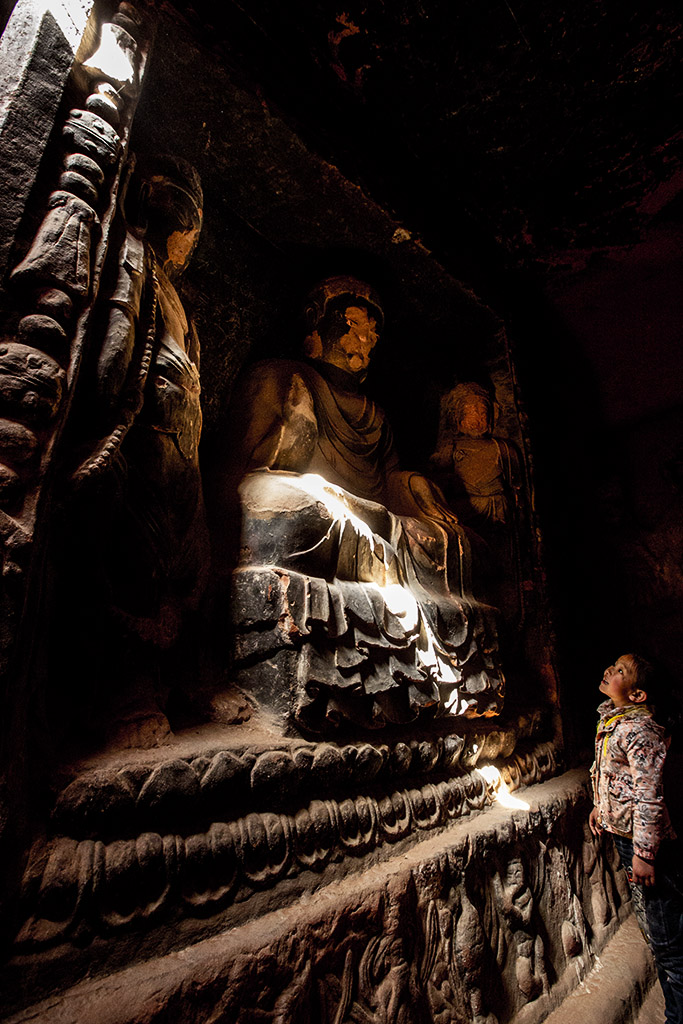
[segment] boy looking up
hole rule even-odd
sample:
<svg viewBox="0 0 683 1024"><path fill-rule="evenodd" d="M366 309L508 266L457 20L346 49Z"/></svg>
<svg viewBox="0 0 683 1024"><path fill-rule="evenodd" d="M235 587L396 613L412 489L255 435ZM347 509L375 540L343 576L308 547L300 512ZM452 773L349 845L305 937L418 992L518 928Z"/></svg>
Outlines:
<svg viewBox="0 0 683 1024"><path fill-rule="evenodd" d="M654 718L654 670L647 661L635 654L625 654L606 669L599 688L607 698L597 709L600 715L596 737L595 760L591 771L595 805L589 817L591 830L598 837L604 831L610 833L632 884L635 904L644 901L647 931L665 998L667 1024L683 1024L683 895L680 858L676 851L676 838L663 797L663 773L668 744L665 728Z"/></svg>

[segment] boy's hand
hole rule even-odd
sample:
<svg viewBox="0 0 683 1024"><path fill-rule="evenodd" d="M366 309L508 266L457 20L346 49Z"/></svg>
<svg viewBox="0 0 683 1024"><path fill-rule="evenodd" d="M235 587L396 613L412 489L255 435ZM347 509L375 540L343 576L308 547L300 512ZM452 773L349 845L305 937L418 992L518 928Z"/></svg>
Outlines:
<svg viewBox="0 0 683 1024"><path fill-rule="evenodd" d="M634 883L646 886L651 886L655 884L655 873L654 864L644 860L634 853L632 860L632 879Z"/></svg>
<svg viewBox="0 0 683 1024"><path fill-rule="evenodd" d="M598 811L597 807L593 807L590 813L589 820L589 827L594 836L601 837L602 829L599 823Z"/></svg>

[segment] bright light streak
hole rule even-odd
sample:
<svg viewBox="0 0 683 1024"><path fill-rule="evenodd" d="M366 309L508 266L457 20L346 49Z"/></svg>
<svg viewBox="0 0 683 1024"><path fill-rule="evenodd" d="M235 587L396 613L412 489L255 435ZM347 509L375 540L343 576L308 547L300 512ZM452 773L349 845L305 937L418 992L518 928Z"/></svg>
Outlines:
<svg viewBox="0 0 683 1024"><path fill-rule="evenodd" d="M53 16L64 36L70 44L74 53L78 48L93 6L93 0L49 0L45 3L34 0L30 5L37 11L43 10L47 11Z"/></svg>
<svg viewBox="0 0 683 1024"><path fill-rule="evenodd" d="M82 65L88 70L114 82L120 87L133 85L136 79L135 56L135 46L129 35L114 24L106 23L101 26L100 42L96 52Z"/></svg>
<svg viewBox="0 0 683 1024"><path fill-rule="evenodd" d="M443 649L418 601L408 587L396 581L400 576L393 534L400 535L400 521L380 506L376 506L381 521L388 515L392 539L376 534L368 523L358 515L365 503L368 507L368 514L372 520L374 502L357 499L342 488L330 483L318 474L310 473L298 475L274 472L272 477L276 477L272 509L288 510L282 496L291 488L292 492L309 495L325 507L334 523L341 524L340 543L342 549L347 542L344 527L347 523L351 531L367 543L371 559L362 567L366 577L357 582L380 593L388 610L399 619L406 634L415 638L415 652L417 660L429 679L443 687L451 687L451 692L444 700L445 709L455 717L465 714L474 701L460 692L461 674L457 666ZM268 474L256 473L250 475L259 488L268 482ZM315 547L327 540L333 529L331 525L328 533L317 542ZM261 505L263 498L259 495L255 501L255 507ZM356 552L364 558L366 554L359 545ZM306 555L308 551L293 552L297 556ZM349 552L354 542L349 536ZM275 493L281 494L276 501Z"/></svg>
<svg viewBox="0 0 683 1024"><path fill-rule="evenodd" d="M351 510L344 491L327 482L319 474L304 474L296 479L296 486L306 491L325 505L336 519L343 522L348 521L360 535L366 538L374 548L376 538L370 527Z"/></svg>
<svg viewBox="0 0 683 1024"><path fill-rule="evenodd" d="M48 16L54 21L71 51L75 54L82 40L93 5L93 0L18 0L0 38L0 83L1 87L0 108L0 128L2 128L12 106L13 100L23 86L25 73L33 48L36 44L44 21Z"/></svg>
<svg viewBox="0 0 683 1024"><path fill-rule="evenodd" d="M489 764L477 768L489 787L493 788L494 798L494 802L504 807L512 809L519 809L530 810L529 804L518 798L513 796L507 785L504 781L498 768L493 765Z"/></svg>
<svg viewBox="0 0 683 1024"><path fill-rule="evenodd" d="M419 621L419 610L417 602L411 593L405 588L399 584L388 584L383 586L374 583L366 584L372 587L380 593L391 613L402 620L402 625L406 632L411 632L416 629Z"/></svg>

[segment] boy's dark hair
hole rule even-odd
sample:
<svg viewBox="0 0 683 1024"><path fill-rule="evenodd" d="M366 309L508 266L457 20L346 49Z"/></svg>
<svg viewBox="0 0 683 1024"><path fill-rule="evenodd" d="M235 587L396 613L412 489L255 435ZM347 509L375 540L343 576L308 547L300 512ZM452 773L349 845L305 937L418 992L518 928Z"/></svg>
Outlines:
<svg viewBox="0 0 683 1024"><path fill-rule="evenodd" d="M633 663L636 673L636 679L638 686L646 692L653 702L655 698L654 691L651 698L650 690L657 691L659 688L656 682L656 671L654 665L649 661L640 655L632 652L629 656Z"/></svg>
<svg viewBox="0 0 683 1024"><path fill-rule="evenodd" d="M630 654L636 673L636 684L647 694L647 703L652 707L655 720L666 729L667 733L680 739L683 732L683 712L672 686L667 679L665 673L657 664L636 653Z"/></svg>

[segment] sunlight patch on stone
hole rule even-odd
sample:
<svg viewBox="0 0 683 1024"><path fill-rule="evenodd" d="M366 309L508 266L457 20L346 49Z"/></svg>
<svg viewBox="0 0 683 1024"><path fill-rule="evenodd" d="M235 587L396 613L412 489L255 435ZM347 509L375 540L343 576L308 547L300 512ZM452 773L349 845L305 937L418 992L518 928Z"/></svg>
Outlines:
<svg viewBox="0 0 683 1024"><path fill-rule="evenodd" d="M493 765L485 765L477 768L478 772L482 775L493 794L494 802L503 807L514 809L519 809L530 810L529 804L522 800L512 795L498 768Z"/></svg>

